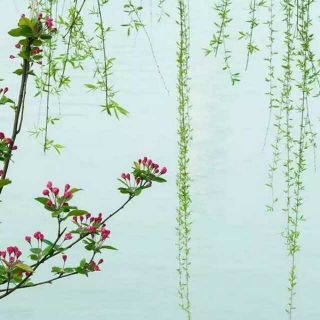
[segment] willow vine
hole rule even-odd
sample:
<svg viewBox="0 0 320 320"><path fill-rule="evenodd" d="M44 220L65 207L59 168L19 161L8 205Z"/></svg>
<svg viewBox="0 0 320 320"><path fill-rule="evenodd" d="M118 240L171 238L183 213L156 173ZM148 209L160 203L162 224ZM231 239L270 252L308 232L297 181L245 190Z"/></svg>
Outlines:
<svg viewBox="0 0 320 320"><path fill-rule="evenodd" d="M179 288L180 306L187 315L187 320L191 319L191 306L189 290L189 283L190 273L189 271L190 259L189 260L190 248L191 214L190 207L191 200L190 195L190 187L189 158L189 146L192 138L191 134L190 113L191 106L189 96L190 89L189 84L189 61L190 55L189 51L190 45L190 41L189 8L184 0L178 0L179 21L177 22L179 26L179 38L177 55L178 71L178 115L179 127L178 131L179 139L178 143L179 147L177 184L179 204L177 209L178 259Z"/></svg>
<svg viewBox="0 0 320 320"><path fill-rule="evenodd" d="M274 56L279 53L275 51L275 33L274 20L276 16L274 12L275 0L269 0L268 4L264 1L250 0L250 18L248 22L251 28L246 32L240 31L240 39L247 39L247 53L245 66L247 70L251 54L260 50L254 41L254 31L260 23L257 17L258 7L267 7L270 16L266 24L269 32L268 36L269 40L266 48L268 52L267 62L268 66L268 72L266 79L268 86L267 94L269 98L269 118L263 148L264 149L272 120L275 128L275 139L271 144L273 151L273 158L269 169L267 186L271 188L271 204L267 205L267 211L271 212L276 210L276 204L280 198L276 194L274 183L275 173L281 165L284 169L283 174L285 202L282 211L287 215L286 223L282 235L288 250L288 255L291 260L288 289L289 293L288 304L286 309L289 319L293 319L293 311L295 307L294 298L296 293L297 279L297 253L301 250L299 242L300 232L300 223L305 220L302 210L303 199L302 194L305 188L303 181L303 174L307 167L305 152L310 148L316 148L315 136L309 112L309 96L319 97L319 72L317 68L316 59L311 47L313 39L313 34L310 30L312 23L310 15L312 5L315 0L285 0L281 2L282 22L284 26L282 62L280 69L274 64ZM214 36L211 46L215 45L214 50L221 42L221 36L226 25L223 19L230 22L226 15L219 14L221 22L215 24L218 29L219 36ZM218 7L221 12L229 13L226 9L230 3L225 0ZM283 75L278 77L274 76L276 72ZM299 100L294 97L300 95ZM317 92L313 93L316 88Z"/></svg>

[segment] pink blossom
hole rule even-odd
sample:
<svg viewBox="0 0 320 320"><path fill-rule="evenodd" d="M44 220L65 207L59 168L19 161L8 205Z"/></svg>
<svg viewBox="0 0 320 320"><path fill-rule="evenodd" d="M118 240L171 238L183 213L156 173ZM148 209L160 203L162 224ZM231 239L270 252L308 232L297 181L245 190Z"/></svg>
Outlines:
<svg viewBox="0 0 320 320"><path fill-rule="evenodd" d="M21 18L24 18L25 16L25 14L23 14L22 13Z"/></svg>
<svg viewBox="0 0 320 320"><path fill-rule="evenodd" d="M165 174L167 172L167 168L165 167L162 168L160 173L163 174Z"/></svg>
<svg viewBox="0 0 320 320"><path fill-rule="evenodd" d="M56 196L59 192L59 188L56 188L56 187L52 189L52 191Z"/></svg>
<svg viewBox="0 0 320 320"><path fill-rule="evenodd" d="M11 256L10 259L9 259L12 264L15 260L14 256Z"/></svg>
<svg viewBox="0 0 320 320"><path fill-rule="evenodd" d="M6 144L10 144L14 141L10 138L6 138L5 141Z"/></svg>
<svg viewBox="0 0 320 320"><path fill-rule="evenodd" d="M105 261L102 259L100 259L98 263L99 266L101 264Z"/></svg>
<svg viewBox="0 0 320 320"><path fill-rule="evenodd" d="M64 254L62 256L63 261L65 262L67 260L67 256L68 255Z"/></svg>
<svg viewBox="0 0 320 320"><path fill-rule="evenodd" d="M43 14L41 13L38 14L38 19L41 20L43 16Z"/></svg>
<svg viewBox="0 0 320 320"><path fill-rule="evenodd" d="M38 54L42 51L37 47L34 49L34 51L37 55Z"/></svg>
<svg viewBox="0 0 320 320"><path fill-rule="evenodd" d="M45 22L47 26L48 27L52 27L53 25L53 19L51 17L47 17L45 20Z"/></svg>
<svg viewBox="0 0 320 320"><path fill-rule="evenodd" d="M68 191L70 188L70 184L66 184L65 187L65 191Z"/></svg>
<svg viewBox="0 0 320 320"><path fill-rule="evenodd" d="M0 170L0 178L4 173L4 171L2 170Z"/></svg>
<svg viewBox="0 0 320 320"><path fill-rule="evenodd" d="M21 47L20 43L18 43L14 46L18 49L22 48Z"/></svg>
<svg viewBox="0 0 320 320"><path fill-rule="evenodd" d="M149 166L152 164L152 160L150 158L147 162Z"/></svg>
<svg viewBox="0 0 320 320"><path fill-rule="evenodd" d="M47 188L51 189L52 187L52 182L50 181L48 181L47 186Z"/></svg>
<svg viewBox="0 0 320 320"><path fill-rule="evenodd" d="M10 59L14 59L16 57L12 55L9 56Z"/></svg>
<svg viewBox="0 0 320 320"><path fill-rule="evenodd" d="M126 176L126 179L130 180L130 175L129 172Z"/></svg>
<svg viewBox="0 0 320 320"><path fill-rule="evenodd" d="M67 235L66 233L64 239L67 240L71 240L72 238L72 234L71 233L67 233Z"/></svg>
<svg viewBox="0 0 320 320"><path fill-rule="evenodd" d="M48 196L49 194L49 190L45 189L45 191L44 189L42 193L44 196Z"/></svg>
<svg viewBox="0 0 320 320"><path fill-rule="evenodd" d="M138 163L141 164L142 160L140 159L139 158Z"/></svg>
<svg viewBox="0 0 320 320"><path fill-rule="evenodd" d="M16 257L19 258L22 254L22 252L21 251L17 251L16 253Z"/></svg>
<svg viewBox="0 0 320 320"><path fill-rule="evenodd" d="M46 201L46 206L50 207L54 204L53 203L50 199Z"/></svg>
<svg viewBox="0 0 320 320"><path fill-rule="evenodd" d="M12 150L17 150L18 148L15 144L12 148Z"/></svg>
<svg viewBox="0 0 320 320"><path fill-rule="evenodd" d="M144 157L143 162L145 162L146 163L148 159L147 157Z"/></svg>
<svg viewBox="0 0 320 320"><path fill-rule="evenodd" d="M25 240L29 243L31 244L31 237L29 236L25 236Z"/></svg>
<svg viewBox="0 0 320 320"><path fill-rule="evenodd" d="M87 227L87 230L91 233L96 232L96 229L98 229L94 226L91 226Z"/></svg>
<svg viewBox="0 0 320 320"><path fill-rule="evenodd" d="M101 271L98 265L95 265L94 267L94 271Z"/></svg>
<svg viewBox="0 0 320 320"><path fill-rule="evenodd" d="M92 216L90 215L92 214L88 213L85 215L87 220L88 219Z"/></svg>
<svg viewBox="0 0 320 320"><path fill-rule="evenodd" d="M55 33L56 31L57 33L57 28L52 28L52 30L51 31Z"/></svg>
<svg viewBox="0 0 320 320"><path fill-rule="evenodd" d="M67 199L68 199L72 196L71 192L67 191L64 193L64 197Z"/></svg>
<svg viewBox="0 0 320 320"><path fill-rule="evenodd" d="M73 221L77 222L77 217L75 216L73 216Z"/></svg>
<svg viewBox="0 0 320 320"><path fill-rule="evenodd" d="M43 241L44 237L44 235L39 231L35 233L34 234L34 238L38 240Z"/></svg>
<svg viewBox="0 0 320 320"><path fill-rule="evenodd" d="M81 222L85 219L83 218L85 217L81 216L79 218Z"/></svg>
<svg viewBox="0 0 320 320"><path fill-rule="evenodd" d="M8 92L9 90L8 86L7 88L6 86L4 89L4 94Z"/></svg>
<svg viewBox="0 0 320 320"><path fill-rule="evenodd" d="M10 245L7 249L8 254L10 255L14 252L14 248L11 246Z"/></svg>
<svg viewBox="0 0 320 320"><path fill-rule="evenodd" d="M126 179L126 175L127 174L123 173L121 174L121 178Z"/></svg>
<svg viewBox="0 0 320 320"><path fill-rule="evenodd" d="M4 139L5 137L4 133L2 132L0 132L0 140Z"/></svg>
<svg viewBox="0 0 320 320"><path fill-rule="evenodd" d="M1 257L5 258L6 256L6 251L0 251L0 257Z"/></svg>

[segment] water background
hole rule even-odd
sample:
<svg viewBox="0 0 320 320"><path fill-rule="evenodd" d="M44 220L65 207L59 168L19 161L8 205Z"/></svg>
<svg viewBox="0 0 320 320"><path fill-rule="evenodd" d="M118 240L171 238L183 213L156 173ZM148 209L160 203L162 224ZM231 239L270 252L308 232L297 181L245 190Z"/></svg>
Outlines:
<svg viewBox="0 0 320 320"><path fill-rule="evenodd" d="M14 182L4 190L1 207L0 250L14 244L20 247L26 257L28 247L23 237L40 230L49 238L55 235L55 223L33 198L38 197L48 180L61 187L66 183L85 189L74 197L73 203L95 214L103 212L106 216L123 203L127 197L118 192L117 176L130 170L132 161L145 156L168 168L167 185L155 185L133 201L107 224L112 232L109 244L118 247L118 251L105 252L102 272L93 274L88 278L77 276L37 288L22 290L0 302L0 315L7 319L50 320L64 318L71 320L93 319L134 320L181 320L186 318L178 307L177 283L176 212L177 202L175 180L177 169L177 142L176 43L178 36L176 2L171 0L165 6L172 16L158 24L155 1L144 1L143 21L147 24L159 64L170 92L166 93L153 60L147 39L142 30L128 38L120 26L128 21L118 0L111 2L104 13L108 24L116 30L108 40L108 55L115 57L114 74L110 80L118 92L117 101L130 112L130 116L119 121L100 112L99 104L104 102L99 93L88 93L82 84L91 82L90 62L83 73L69 69L73 82L72 88L60 98L63 119L49 129L49 138L67 146L60 157L53 151L44 156L39 142L27 134L38 123L40 101L32 98L35 84L31 82L26 104L25 120L9 175ZM246 49L244 42L237 42L238 31L246 28L247 5L240 0L234 1L230 48L233 52L232 67L243 74L241 83L232 88L227 73L222 70L223 58L204 57L203 50L211 39L215 14L210 0L191 1L191 56L193 145L191 149L192 199L193 222L192 230L190 279L193 320L274 320L287 319L285 311L288 294L286 290L289 266L283 239L279 236L285 226L285 217L279 205L274 213L265 214L265 205L270 202L270 192L264 185L267 181L268 165L273 157L270 145L275 132L271 127L267 146L262 154L268 116L267 84L264 80L267 70L263 52L252 57L248 71L244 73ZM318 203L319 172L313 172L312 153L307 157L311 164L304 178L306 186L304 210L307 221L301 225L301 239L302 251L298 256L298 280L295 319L319 320L320 310L318 302L320 261L320 221ZM17 60L11 61L8 56L15 53L14 40L7 35L7 31L14 27L20 13L27 11L17 1L1 0L0 54L0 78L5 78L12 99L16 94L19 84L12 71L19 67ZM11 132L12 110L1 107L0 131ZM265 26L257 29L256 39L264 53L268 34ZM84 256L78 248L68 254L68 266L76 265ZM59 115L59 102L53 98L52 115ZM37 279L46 280L49 267L40 271ZM260 11L261 21L267 21L268 13L266 9ZM317 128L317 103L311 111ZM276 187L281 196L281 179L276 178ZM45 110L43 103L39 113L42 120ZM88 16L88 25L93 24ZM55 264L60 265L60 257Z"/></svg>

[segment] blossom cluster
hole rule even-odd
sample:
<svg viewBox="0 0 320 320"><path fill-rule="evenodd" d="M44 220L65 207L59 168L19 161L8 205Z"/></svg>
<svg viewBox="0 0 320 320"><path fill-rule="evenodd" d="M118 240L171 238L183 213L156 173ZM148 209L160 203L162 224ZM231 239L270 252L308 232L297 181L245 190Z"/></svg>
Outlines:
<svg viewBox="0 0 320 320"><path fill-rule="evenodd" d="M10 30L14 33L11 33L12 36L25 36L27 39L20 40L15 46L20 51L19 55L25 59L29 59L32 58L33 62L37 63L41 65L43 63L41 62L43 49L40 48L43 44L42 40L51 39L51 34L57 32L57 28L53 27L53 18L49 16L44 17L43 13L39 13L37 18L30 20L26 18L25 14L22 14L18 24L19 29ZM12 54L8 57L11 59L15 59L17 57ZM27 52L27 55L23 54L23 52ZM46 31L49 34L45 34Z"/></svg>
<svg viewBox="0 0 320 320"><path fill-rule="evenodd" d="M56 187L53 187L53 185L51 181L49 181L46 186L47 188L48 189L44 189L42 193L44 196L48 197L48 199L45 204L49 207L55 207L57 210L62 205L68 206L68 204L64 201L72 198L72 193L70 190L71 186L68 184L65 185L64 191L62 196L60 196L60 189Z"/></svg>
<svg viewBox="0 0 320 320"><path fill-rule="evenodd" d="M11 152L10 151L10 146L13 142L14 141L10 138L5 136L6 135L2 132L0 132L0 161L4 161L10 159ZM16 150L19 148L15 145L14 144L11 148L11 150ZM1 169L0 172L0 178L3 174L3 172Z"/></svg>
<svg viewBox="0 0 320 320"><path fill-rule="evenodd" d="M167 181L159 176L164 175L167 171L167 167L162 167L161 170L159 165L146 157L142 158L144 159L140 159L134 163L134 165L132 174L128 173L121 173L121 179L117 179L127 187L125 188L119 188L121 193L127 193L135 195L139 195L143 189L151 187L153 181L158 182L165 182Z"/></svg>
<svg viewBox="0 0 320 320"><path fill-rule="evenodd" d="M3 88L0 88L0 94L4 94L3 95L7 93L9 90L9 88L7 87Z"/></svg>

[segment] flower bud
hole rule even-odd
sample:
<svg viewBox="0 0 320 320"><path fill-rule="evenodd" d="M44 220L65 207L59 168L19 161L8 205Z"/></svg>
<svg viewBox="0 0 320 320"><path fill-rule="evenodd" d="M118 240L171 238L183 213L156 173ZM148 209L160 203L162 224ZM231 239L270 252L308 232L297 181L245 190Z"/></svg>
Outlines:
<svg viewBox="0 0 320 320"><path fill-rule="evenodd" d="M63 261L66 262L67 258L67 256L68 255L64 254L62 256Z"/></svg>
<svg viewBox="0 0 320 320"><path fill-rule="evenodd" d="M48 196L49 194L49 190L45 189L45 191L44 189L42 193L44 196Z"/></svg>
<svg viewBox="0 0 320 320"><path fill-rule="evenodd" d="M25 240L30 244L31 244L31 237L29 236L25 236Z"/></svg>
<svg viewBox="0 0 320 320"><path fill-rule="evenodd" d="M50 199L48 201L47 199L46 206L50 207L54 204L53 203Z"/></svg>
<svg viewBox="0 0 320 320"><path fill-rule="evenodd" d="M160 173L163 174L165 174L167 172L167 168L165 167L162 168Z"/></svg>
<svg viewBox="0 0 320 320"><path fill-rule="evenodd" d="M52 187L52 182L50 181L48 181L47 186L47 188L51 189Z"/></svg>

